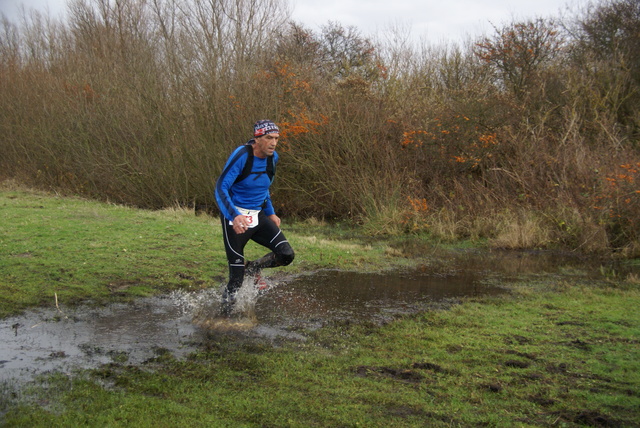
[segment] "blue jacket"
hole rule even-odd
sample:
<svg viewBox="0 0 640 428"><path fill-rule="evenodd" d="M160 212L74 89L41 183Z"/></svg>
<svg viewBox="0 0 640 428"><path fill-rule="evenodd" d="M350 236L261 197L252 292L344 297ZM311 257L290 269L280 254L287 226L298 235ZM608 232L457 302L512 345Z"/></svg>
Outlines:
<svg viewBox="0 0 640 428"><path fill-rule="evenodd" d="M269 189L272 180L266 172L267 168L267 159L254 156L251 174L240 182L234 183L241 174L248 157L247 151L243 145L234 150L227 161L222 173L216 182L215 195L218 208L227 220L232 221L239 213L236 207L253 210L258 210L262 209L267 216L276 214L271 201ZM278 154L274 151L273 162L275 167L278 160Z"/></svg>

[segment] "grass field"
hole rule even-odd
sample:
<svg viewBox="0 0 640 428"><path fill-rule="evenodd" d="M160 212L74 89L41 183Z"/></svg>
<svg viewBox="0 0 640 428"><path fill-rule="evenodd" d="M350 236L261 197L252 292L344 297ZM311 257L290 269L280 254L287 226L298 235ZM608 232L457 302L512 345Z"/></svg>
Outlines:
<svg viewBox="0 0 640 428"><path fill-rule="evenodd" d="M334 322L318 330L306 332L307 340L274 343L225 334L212 334L184 361L164 353L140 366L117 361L94 370L48 376L17 391L7 386L0 390L0 425L11 427L137 426L250 427L531 426L640 426L640 347L639 285L638 276L608 274L596 280L573 275L561 276L539 274L508 285L509 292L500 296L463 299L460 304L402 317L386 324ZM178 289L193 290L220 285L226 274L217 220L182 210L146 211L29 191L13 187L0 191L0 316L5 317L35 306L54 304L55 297L68 304L87 301L102 304ZM412 245L427 249L429 244L418 237L364 242L350 229L309 223L285 224L285 231L298 255L288 272L346 266L363 271L408 266L420 262L419 252L398 251ZM262 252L252 246L256 258Z"/></svg>

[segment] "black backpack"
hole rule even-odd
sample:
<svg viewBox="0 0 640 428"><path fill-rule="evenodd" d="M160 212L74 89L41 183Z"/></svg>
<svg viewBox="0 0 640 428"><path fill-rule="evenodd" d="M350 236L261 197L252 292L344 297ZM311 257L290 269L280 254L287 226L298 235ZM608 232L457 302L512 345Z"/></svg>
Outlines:
<svg viewBox="0 0 640 428"><path fill-rule="evenodd" d="M253 160L254 160L253 145L254 141L252 140L244 145L247 153L247 159L244 166L241 174L237 178L234 182L234 184L239 182L243 180L252 174L256 174L256 180L261 174L265 173L265 171L252 172ZM267 159L267 163L266 172L270 180L271 182L275 174L274 156L268 156Z"/></svg>

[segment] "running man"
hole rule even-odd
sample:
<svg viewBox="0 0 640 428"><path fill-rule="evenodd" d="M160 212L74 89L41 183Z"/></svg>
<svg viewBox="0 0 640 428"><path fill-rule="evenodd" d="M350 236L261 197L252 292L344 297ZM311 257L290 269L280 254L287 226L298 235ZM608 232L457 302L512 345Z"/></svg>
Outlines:
<svg viewBox="0 0 640 428"><path fill-rule="evenodd" d="M237 293L243 282L245 274L254 275L259 273L261 269L289 265L296 255L280 229L281 220L276 214L270 198L269 188L274 178L278 155L275 150L280 136L278 127L270 120L260 120L254 126L254 138L244 145L236 148L227 161L223 171L216 183L215 191L216 201L220 211L223 233L223 239L229 266L229 280L223 292L222 307L223 314L230 315L236 300ZM250 239L272 251L256 261L245 261L244 248Z"/></svg>

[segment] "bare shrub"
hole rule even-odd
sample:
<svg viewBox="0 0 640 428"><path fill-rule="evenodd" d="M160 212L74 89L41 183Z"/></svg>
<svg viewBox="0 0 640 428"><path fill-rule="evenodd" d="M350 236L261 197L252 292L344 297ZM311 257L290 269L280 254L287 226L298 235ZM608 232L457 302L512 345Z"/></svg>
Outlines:
<svg viewBox="0 0 640 428"><path fill-rule="evenodd" d="M19 25L3 20L0 25L0 178L12 178L31 185L151 208L187 206L214 212L213 184L231 150L246 141L254 120L269 118L281 125L281 162L273 192L280 213L305 218L348 219L364 225L367 233L429 233L442 240L489 239L496 245L513 248L562 245L583 251L598 251L606 247L632 253L640 237L639 149L640 97L636 30L639 15L637 1L607 0L588 6L563 28L554 20L533 19L494 28L494 33L459 45L411 45L401 27L376 42L362 36L357 29L330 22L317 33L290 21L286 0L71 0L65 23L33 12Z"/></svg>

